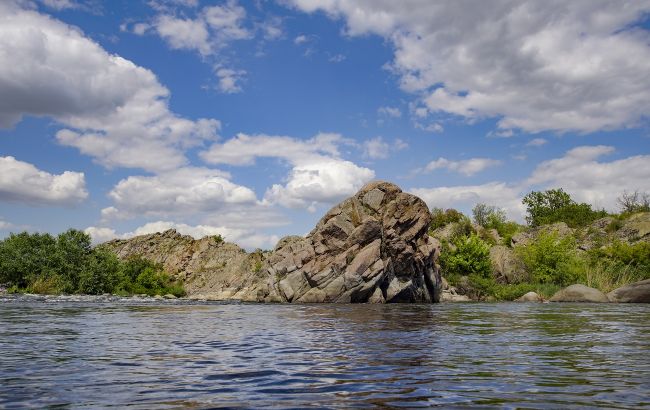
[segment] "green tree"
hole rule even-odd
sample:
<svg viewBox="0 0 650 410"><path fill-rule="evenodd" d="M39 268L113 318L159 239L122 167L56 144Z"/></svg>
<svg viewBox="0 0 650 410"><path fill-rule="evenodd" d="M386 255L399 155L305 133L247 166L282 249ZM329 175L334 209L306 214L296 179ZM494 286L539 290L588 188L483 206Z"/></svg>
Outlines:
<svg viewBox="0 0 650 410"><path fill-rule="evenodd" d="M79 230L71 229L58 235L56 242L55 256L57 273L61 279L62 291L70 293L74 292L82 271L88 264L93 251L91 245L91 239L89 235Z"/></svg>
<svg viewBox="0 0 650 410"><path fill-rule="evenodd" d="M560 237L557 232L551 232L547 233L542 233L531 243L526 246L517 247L516 251L518 255L522 260L531 276L531 281L535 283L547 283L565 286L575 283L580 279L583 274L584 264L577 255L575 238L571 236Z"/></svg>
<svg viewBox="0 0 650 410"><path fill-rule="evenodd" d="M577 227L586 225L596 219L607 216L607 213L603 210L594 211L589 204L583 203L576 203L569 195L560 188L558 189L553 189L542 192L534 191L526 195L523 199L523 203L527 209L527 215L526 219L529 225L534 227L546 224L550 224L558 222L563 222L572 227Z"/></svg>
<svg viewBox="0 0 650 410"><path fill-rule="evenodd" d="M491 277L491 263L489 253L490 248L488 244L482 240L475 234L471 234L470 236L457 238L454 243L454 247L449 247L446 251L441 253L441 266L445 275L477 275L481 277L487 278Z"/></svg>
<svg viewBox="0 0 650 410"><path fill-rule="evenodd" d="M95 294L112 293L117 286L120 280L119 273L120 267L120 263L115 254L103 248L98 248L93 251L87 263L81 270L78 285L78 292L86 294Z"/></svg>
<svg viewBox="0 0 650 410"><path fill-rule="evenodd" d="M56 261L54 257L56 246L56 240L49 234L42 234L38 233L30 234L26 232L11 235L0 242L0 283L5 283L21 288L25 288L39 278L47 276L56 272Z"/></svg>

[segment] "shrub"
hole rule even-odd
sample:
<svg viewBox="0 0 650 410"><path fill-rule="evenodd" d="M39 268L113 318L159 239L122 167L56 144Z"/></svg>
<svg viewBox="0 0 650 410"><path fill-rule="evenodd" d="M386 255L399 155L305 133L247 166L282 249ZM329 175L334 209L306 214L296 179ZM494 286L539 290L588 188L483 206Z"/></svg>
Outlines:
<svg viewBox="0 0 650 410"><path fill-rule="evenodd" d="M444 210L441 208L433 208L431 211L431 219L430 230L434 230L447 225L450 223L460 221L464 216L462 213L454 209L450 209Z"/></svg>
<svg viewBox="0 0 650 410"><path fill-rule="evenodd" d="M87 294L95 294L112 293L117 286L120 280L119 273L120 263L115 254L103 248L97 248L91 255L87 265L83 266L79 276L79 280L77 292Z"/></svg>
<svg viewBox="0 0 650 410"><path fill-rule="evenodd" d="M37 279L41 277L47 276L55 271L55 258L56 240L49 234L42 234L38 233L30 234L26 232L11 235L0 242L0 283L5 283L10 285L14 285L20 288L25 288Z"/></svg>
<svg viewBox="0 0 650 410"><path fill-rule="evenodd" d="M541 283L550 283L560 285L567 285L575 283L584 273L584 263L577 255L576 251L575 238L569 236L561 237L555 232L542 233L529 245L516 248L516 252L523 262L531 276L532 282Z"/></svg>
<svg viewBox="0 0 650 410"><path fill-rule="evenodd" d="M491 263L489 255L489 245L482 240L475 234L472 234L468 237L463 237L457 238L454 242L455 250L448 247L441 253L441 266L445 274L449 276L456 275L477 275L484 278L491 277Z"/></svg>
<svg viewBox="0 0 650 410"><path fill-rule="evenodd" d="M583 203L577 203L571 199L569 195L560 188L549 190L542 192L533 191L525 196L522 201L527 208L527 215L526 219L530 226L537 226L559 222L564 222L571 227L581 227L599 218L607 216L607 212L603 210L593 210L589 204Z"/></svg>
<svg viewBox="0 0 650 410"><path fill-rule="evenodd" d="M220 244L224 243L225 241L224 237L220 234L216 234L218 235L213 235L212 238L214 239L215 243L219 245Z"/></svg>

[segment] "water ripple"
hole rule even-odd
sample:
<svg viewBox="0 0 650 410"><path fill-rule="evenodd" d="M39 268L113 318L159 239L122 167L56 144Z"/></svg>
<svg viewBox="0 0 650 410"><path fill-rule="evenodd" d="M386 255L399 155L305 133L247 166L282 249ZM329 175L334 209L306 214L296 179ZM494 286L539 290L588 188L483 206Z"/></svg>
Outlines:
<svg viewBox="0 0 650 410"><path fill-rule="evenodd" d="M0 407L38 407L229 408L426 408L430 407L569 408L650 408L650 305L524 304L367 305L262 305L199 303L113 298L50 298L0 297Z"/></svg>

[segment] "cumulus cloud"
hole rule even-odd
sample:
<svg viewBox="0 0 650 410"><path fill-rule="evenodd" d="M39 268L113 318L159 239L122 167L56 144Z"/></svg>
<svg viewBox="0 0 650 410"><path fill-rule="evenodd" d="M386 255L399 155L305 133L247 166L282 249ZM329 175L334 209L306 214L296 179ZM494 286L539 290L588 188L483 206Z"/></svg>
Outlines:
<svg viewBox="0 0 650 410"><path fill-rule="evenodd" d="M371 139L367 140L362 144L363 152L364 156L373 159L386 159L389 155L390 145L384 141L382 137L376 137Z"/></svg>
<svg viewBox="0 0 650 410"><path fill-rule="evenodd" d="M249 229L234 229L221 226L199 225L191 225L167 221L156 221L147 223L137 228L133 231L119 234L112 228L98 227L88 227L84 231L91 236L94 243L101 243L113 239L127 239L136 236L149 234L174 229L181 234L191 236L196 239L212 235L221 235L229 242L233 242L247 249L261 248L266 249L273 248L280 238L275 235L268 235L255 232Z"/></svg>
<svg viewBox="0 0 650 410"><path fill-rule="evenodd" d="M238 93L242 91L241 83L245 76L247 71L241 70L236 70L228 68L216 67L215 72L218 78L218 83L217 88L222 92L228 94Z"/></svg>
<svg viewBox="0 0 650 410"><path fill-rule="evenodd" d="M425 165L423 172L430 172L439 169L445 169L460 173L466 176L471 176L488 168L497 166L501 164L502 161L488 158L473 158L465 160L455 161L441 157Z"/></svg>
<svg viewBox="0 0 650 410"><path fill-rule="evenodd" d="M399 118L403 115L400 109L396 107L385 106L379 108L378 111L379 114L382 115L393 118Z"/></svg>
<svg viewBox="0 0 650 410"><path fill-rule="evenodd" d="M88 194L86 190L84 174L78 172L66 171L58 175L53 174L37 169L34 165L17 160L13 157L0 157L0 201L15 202L37 205L70 205L78 203L87 198Z"/></svg>
<svg viewBox="0 0 650 410"><path fill-rule="evenodd" d="M562 188L569 193L576 201L589 203L597 208L604 208L609 211L617 210L617 197L624 191L635 191L650 192L650 169L647 165L650 161L650 155L640 155L623 158L607 162L598 160L604 156L614 154L615 150L612 146L581 146L568 151L564 156L540 163L529 177L509 184L497 181L481 185L465 186L423 188L412 188L411 192L423 198L430 207L456 207L468 213L474 204L481 202L497 206L506 210L510 217L522 221L525 209L521 202L524 195L533 190L540 190Z"/></svg>
<svg viewBox="0 0 650 410"><path fill-rule="evenodd" d="M531 133L546 130L589 132L637 126L647 117L650 104L650 53L647 30L633 25L650 11L650 2L606 0L573 2L504 0L489 2L411 0L407 2L361 0L353 2L342 0L291 0L295 7L306 12L324 11L330 16L344 18L348 35L378 34L391 41L395 49L391 70L399 76L402 89L420 95L429 112L455 115L468 119L497 118L500 130L520 129Z"/></svg>
<svg viewBox="0 0 650 410"><path fill-rule="evenodd" d="M624 190L650 192L650 155L640 155L614 160L609 162L599 161L600 158L615 153L614 147L598 145L600 146L581 146L568 151L563 157L542 162L536 168L526 182L528 186L555 187L562 187L577 200L586 202L610 210L615 210L617 206L616 199Z"/></svg>
<svg viewBox="0 0 650 410"><path fill-rule="evenodd" d="M278 203L286 207L297 208L309 207L312 211L317 203L330 204L355 193L362 185L374 177L374 171L340 158L339 145L351 143L338 134L321 133L308 140L302 140L286 136L252 135L241 134L223 143L214 144L210 149L200 154L201 158L208 163L238 165L252 165L257 157L277 158L287 161L292 167L285 185L277 184L268 189L264 197L265 203L270 204Z"/></svg>
<svg viewBox="0 0 650 410"><path fill-rule="evenodd" d="M449 187L417 188L411 189L410 192L418 196L424 200L429 207L456 208L468 213L475 204L480 202L496 206L505 210L509 216L518 220L523 220L525 209L521 202L521 189L517 186L512 186L502 182L492 182L482 185L458 186Z"/></svg>
<svg viewBox="0 0 650 410"><path fill-rule="evenodd" d="M183 150L215 138L220 125L218 121L210 119L193 121L179 117L170 111L168 106L169 90L160 84L152 72L118 56L109 54L77 29L32 10L22 9L11 3L0 3L0 96L0 127L11 127L25 115L50 116L66 127L55 134L59 143L77 148L84 154L92 156L97 162L107 167L131 167L154 171L173 169L187 163Z"/></svg>
<svg viewBox="0 0 650 410"><path fill-rule="evenodd" d="M231 182L227 173L212 169L187 167L153 176L131 176L120 181L108 194L115 206L103 209L102 215L105 219L135 216L156 216L177 214L191 215L202 212L216 212L229 205L238 205L255 204L256 200L255 193L248 188Z"/></svg>
<svg viewBox="0 0 650 410"><path fill-rule="evenodd" d="M294 44L298 45L303 44L309 41L309 38L305 35L298 35L293 39Z"/></svg>

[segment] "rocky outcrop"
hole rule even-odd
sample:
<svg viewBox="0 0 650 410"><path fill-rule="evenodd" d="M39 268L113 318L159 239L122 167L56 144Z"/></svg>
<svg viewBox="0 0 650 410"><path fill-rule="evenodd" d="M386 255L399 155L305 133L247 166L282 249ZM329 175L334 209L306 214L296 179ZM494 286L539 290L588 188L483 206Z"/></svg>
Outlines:
<svg viewBox="0 0 650 410"><path fill-rule="evenodd" d="M542 234L556 233L561 238L575 234L574 233L574 229L571 228L564 222L553 223L554 224L545 225L520 232L516 234L512 237L512 246L526 246L535 240Z"/></svg>
<svg viewBox="0 0 650 410"><path fill-rule="evenodd" d="M624 303L650 303L650 279L629 284L614 290L607 294L607 296L611 302Z"/></svg>
<svg viewBox="0 0 650 410"><path fill-rule="evenodd" d="M549 300L551 302L580 302L603 303L610 302L607 296L599 290L579 284L574 284L555 293Z"/></svg>
<svg viewBox="0 0 650 410"><path fill-rule="evenodd" d="M307 237L292 237L282 240L268 259L268 273L278 279L277 287L283 300L294 302L431 302L439 300L441 280L435 262L439 253L439 242L427 234L431 216L426 205L420 198L402 192L397 186L384 182L375 182L367 185L355 195L330 210Z"/></svg>
<svg viewBox="0 0 650 410"><path fill-rule="evenodd" d="M365 186L355 195L331 209L306 237L294 236L283 238L272 252L248 254L236 245L223 243L212 236L196 240L172 231L129 239L112 241L104 244L123 258L136 254L163 264L166 270L184 281L189 297L212 299L234 299L251 301L312 303L317 302L356 303L439 302L441 290L441 279L436 262L440 251L439 242L427 234L431 216L426 205L421 199L401 191L396 185L385 182L374 182Z"/></svg>

